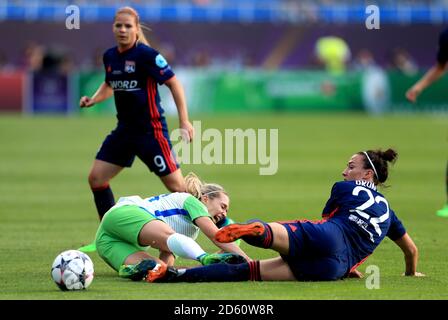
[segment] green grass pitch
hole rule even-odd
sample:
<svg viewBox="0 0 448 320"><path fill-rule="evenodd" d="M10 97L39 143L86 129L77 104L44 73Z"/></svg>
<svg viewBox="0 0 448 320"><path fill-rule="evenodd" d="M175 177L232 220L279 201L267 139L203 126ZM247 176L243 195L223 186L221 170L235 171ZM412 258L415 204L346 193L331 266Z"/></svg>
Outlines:
<svg viewBox="0 0 448 320"><path fill-rule="evenodd" d="M90 254L95 266L95 278L90 288L79 292L61 292L51 280L50 270L53 259L62 251L76 248L92 240L98 224L97 215L87 181L87 176L96 152L105 136L115 125L115 118L0 116L0 299L152 299L216 299L220 300L241 299L448 299L448 276L446 270L448 258L448 219L437 217L435 213L445 202L445 171L447 160L447 117L438 115L391 115L384 117L369 117L364 114L334 114L222 115L201 117L203 128L231 128L279 129L279 158L277 175L263 176L258 174L259 165L182 165L183 174L193 170L206 181L220 183L227 189L231 197L230 217L239 222L255 217L270 221L300 218L317 219L328 197L332 184L341 179L341 173L349 158L354 152L377 147L395 147L399 153L399 158L390 175L390 187L382 191L416 243L420 251L419 271L426 274L426 278L406 278L401 276L404 270L404 260L400 249L387 238L359 269L363 273L370 264L380 268L380 289L367 289L365 279L351 279L333 282L308 283L294 282L257 282L210 284L151 284L120 279L95 253ZM131 169L125 170L111 182L116 197L135 194L148 196L166 192L160 181L137 159ZM267 258L276 256L275 252L251 247L243 243L242 246L252 258ZM202 236L197 240L208 251L216 250L213 245ZM177 264L192 266L193 262L180 259ZM169 118L170 130L176 126L176 119Z"/></svg>

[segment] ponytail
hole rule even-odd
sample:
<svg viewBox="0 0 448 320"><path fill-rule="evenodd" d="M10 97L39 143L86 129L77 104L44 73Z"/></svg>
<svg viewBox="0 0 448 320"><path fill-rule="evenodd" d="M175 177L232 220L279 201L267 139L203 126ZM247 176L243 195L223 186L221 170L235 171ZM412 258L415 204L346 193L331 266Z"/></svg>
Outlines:
<svg viewBox="0 0 448 320"><path fill-rule="evenodd" d="M147 26L145 24L139 23L138 28L139 26L139 29L137 37L137 41L138 43L142 43L148 46L150 46L150 44L145 35L143 31L143 30L147 31L151 31L151 29Z"/></svg>
<svg viewBox="0 0 448 320"><path fill-rule="evenodd" d="M378 156L384 160L388 162L395 163L396 160L398 156L398 153L394 150L389 148L385 151L378 150Z"/></svg>
<svg viewBox="0 0 448 320"><path fill-rule="evenodd" d="M185 178L186 192L189 193L195 197L199 199L200 199L202 194L201 191L203 184L202 182L197 175L192 172L189 172Z"/></svg>
<svg viewBox="0 0 448 320"><path fill-rule="evenodd" d="M227 194L223 187L217 184L211 183L206 183L202 182L198 176L192 172L189 172L185 178L186 192L191 194L195 197L200 200L202 196L206 196L212 199L216 198L222 193Z"/></svg>

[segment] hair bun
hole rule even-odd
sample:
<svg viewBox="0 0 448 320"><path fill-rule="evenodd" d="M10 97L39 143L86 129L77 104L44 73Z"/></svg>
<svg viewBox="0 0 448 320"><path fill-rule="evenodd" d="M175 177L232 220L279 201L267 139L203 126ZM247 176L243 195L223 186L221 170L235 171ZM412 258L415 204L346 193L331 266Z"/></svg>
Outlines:
<svg viewBox="0 0 448 320"><path fill-rule="evenodd" d="M391 162L395 162L398 156L398 153L394 150L390 148L383 152L382 151L378 153L380 157L381 158L386 161Z"/></svg>

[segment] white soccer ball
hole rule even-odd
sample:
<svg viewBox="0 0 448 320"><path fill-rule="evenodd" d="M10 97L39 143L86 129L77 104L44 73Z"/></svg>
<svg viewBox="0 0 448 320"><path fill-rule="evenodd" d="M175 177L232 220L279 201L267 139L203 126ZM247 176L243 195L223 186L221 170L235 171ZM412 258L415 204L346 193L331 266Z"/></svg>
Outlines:
<svg viewBox="0 0 448 320"><path fill-rule="evenodd" d="M58 287L63 291L70 290L79 290L88 288L92 282L94 277L94 269L93 262L87 254L77 250L68 250L59 254L54 261L51 270L51 274L52 278Z"/></svg>

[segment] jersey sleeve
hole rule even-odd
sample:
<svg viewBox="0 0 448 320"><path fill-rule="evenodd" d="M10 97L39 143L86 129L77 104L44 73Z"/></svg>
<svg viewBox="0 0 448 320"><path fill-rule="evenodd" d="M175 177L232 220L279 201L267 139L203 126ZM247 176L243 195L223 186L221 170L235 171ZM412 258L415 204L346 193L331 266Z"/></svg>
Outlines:
<svg viewBox="0 0 448 320"><path fill-rule="evenodd" d="M440 65L445 65L448 61L448 28L446 29L440 33L439 38L439 46L437 54L437 60Z"/></svg>
<svg viewBox="0 0 448 320"><path fill-rule="evenodd" d="M390 211L391 217L390 216L391 221L390 226L387 235L390 239L394 241L400 239L406 232L406 231L402 223L397 217L393 211L392 210Z"/></svg>
<svg viewBox="0 0 448 320"><path fill-rule="evenodd" d="M205 205L196 198L195 197L190 195L187 198L184 202L183 207L183 209L187 211L190 216L192 222L193 221L200 217L211 217Z"/></svg>
<svg viewBox="0 0 448 320"><path fill-rule="evenodd" d="M331 214L333 212L337 209L339 205L339 201L341 194L342 190L342 186L340 182L338 182L333 185L331 192L330 198L328 199L326 204L322 212L322 218L328 218Z"/></svg>
<svg viewBox="0 0 448 320"><path fill-rule="evenodd" d="M174 76L174 72L172 71L171 67L161 53L154 49L147 47L144 51L143 58L143 62L149 74L149 76L156 80L159 84L163 84L172 77Z"/></svg>

